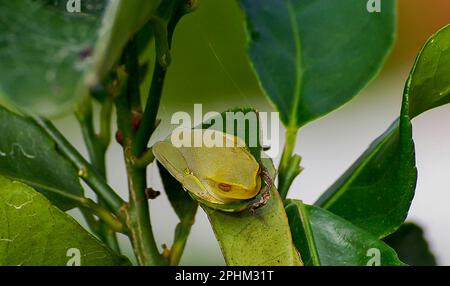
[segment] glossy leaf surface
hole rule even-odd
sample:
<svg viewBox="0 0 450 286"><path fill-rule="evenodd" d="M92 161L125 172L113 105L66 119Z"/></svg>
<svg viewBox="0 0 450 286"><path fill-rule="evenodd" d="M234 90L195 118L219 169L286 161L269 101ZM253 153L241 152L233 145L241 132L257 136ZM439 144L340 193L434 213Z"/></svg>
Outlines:
<svg viewBox="0 0 450 286"><path fill-rule="evenodd" d="M241 0L241 5L247 17L249 44L249 54L263 90L280 112L281 119L286 126L295 129L334 110L355 96L379 71L394 41L396 5L395 0L383 0L382 13L368 13L366 5L368 1L354 0L269 0L265 1Z"/></svg>
<svg viewBox="0 0 450 286"><path fill-rule="evenodd" d="M427 41L417 58L405 87L403 102L400 118L393 126L376 140L371 145L365 152L327 191L318 201L317 204L345 218L358 226L371 232L379 237L383 237L392 233L405 221L414 193L417 174L415 166L414 149L410 119L425 111L450 102L450 25L440 30Z"/></svg>
<svg viewBox="0 0 450 286"><path fill-rule="evenodd" d="M54 266L77 265L87 266L104 265L129 265L130 263L127 258L117 255L80 226L74 219L57 208L51 205L49 201L40 194L24 184L0 177L0 265L39 265Z"/></svg>
<svg viewBox="0 0 450 286"><path fill-rule="evenodd" d="M56 144L37 126L33 122L11 112L0 106L0 132L2 135L0 141L0 175L6 176L25 183L31 186L42 193L57 206L64 210L69 209L75 206L70 200L60 194L65 194L77 196L83 196L83 190L80 184L77 171L56 149Z"/></svg>
<svg viewBox="0 0 450 286"><path fill-rule="evenodd" d="M375 236L364 230L357 227L344 219L325 210L315 206L304 205L302 202L294 200L288 200L286 204L286 209L293 234L294 241L301 254L306 265L343 266L372 266L403 265L394 250ZM308 241L314 241L313 245Z"/></svg>

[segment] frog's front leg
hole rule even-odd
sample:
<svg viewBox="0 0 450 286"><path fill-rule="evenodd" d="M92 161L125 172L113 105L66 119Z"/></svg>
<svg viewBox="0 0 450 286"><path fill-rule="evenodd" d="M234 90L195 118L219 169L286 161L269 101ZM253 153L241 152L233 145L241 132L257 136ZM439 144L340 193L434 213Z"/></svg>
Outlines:
<svg viewBox="0 0 450 286"><path fill-rule="evenodd" d="M260 174L265 183L265 189L263 193L262 194L261 199L253 204L250 208L250 213L254 214L256 210L266 205L270 198L270 191L273 185L273 181L267 169L261 165L261 174Z"/></svg>

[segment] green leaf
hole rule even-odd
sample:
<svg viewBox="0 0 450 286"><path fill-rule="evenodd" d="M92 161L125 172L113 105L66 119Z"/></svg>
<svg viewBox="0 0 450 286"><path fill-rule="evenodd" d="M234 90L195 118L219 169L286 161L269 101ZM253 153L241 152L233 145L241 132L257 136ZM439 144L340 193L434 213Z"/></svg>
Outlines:
<svg viewBox="0 0 450 286"><path fill-rule="evenodd" d="M95 46L95 50L93 55L92 64L87 73L86 78L87 83L91 86L97 83L103 78L120 56L124 47L132 36L139 31L153 15L160 4L162 0L152 0L143 2L140 0L110 0L104 15L102 25L99 30L100 36Z"/></svg>
<svg viewBox="0 0 450 286"><path fill-rule="evenodd" d="M23 182L35 188L41 192L56 205L65 211L75 206L69 199L65 198L64 194L79 196L83 196L83 191L78 178L77 171L61 154L57 152L55 143L37 126L32 122L17 115L0 106L0 132L2 135L0 139L0 174Z"/></svg>
<svg viewBox="0 0 450 286"><path fill-rule="evenodd" d="M192 199L188 192L184 190L182 186L159 162L158 167L165 191L171 204L177 215L182 222L187 221L193 221L195 216L198 204L195 200Z"/></svg>
<svg viewBox="0 0 450 286"><path fill-rule="evenodd" d="M394 0L383 0L382 13L368 13L366 6L367 1L355 0L268 0L264 1L242 0L240 2L246 14L249 38L249 53L263 90L279 110L282 122L290 128L296 129L309 122L334 110L355 96L379 71L394 41L396 4Z"/></svg>
<svg viewBox="0 0 450 286"><path fill-rule="evenodd" d="M373 142L369 147L358 159L319 199L316 204L340 216L358 226L381 238L395 231L405 220L413 197L417 178L417 173L415 165L414 144L412 140L411 125L408 118L404 118L396 122L382 135Z"/></svg>
<svg viewBox="0 0 450 286"><path fill-rule="evenodd" d="M282 200L274 186L271 190L271 197L268 204L259 209L253 214L246 210L235 213L224 212L201 205L207 214L226 261L227 265L303 265L292 242L292 238ZM254 157L262 162L274 179L276 171L270 159L261 159L261 148L259 140L259 120L257 112L250 108L236 108L225 112L215 116L202 125L202 128L220 131L243 139ZM257 131L253 133L249 131Z"/></svg>
<svg viewBox="0 0 450 286"><path fill-rule="evenodd" d="M207 214L226 261L228 265L238 266L250 265L254 266L295 265L301 265L302 263L292 241L292 238L282 200L274 187L271 191L271 198L268 204L257 210L255 214L251 214L248 210L237 213L228 213L211 209L205 206L203 208ZM269 159L263 159L267 168L274 174L274 169Z"/></svg>
<svg viewBox="0 0 450 286"><path fill-rule="evenodd" d="M293 237L294 242L296 246L300 251L302 260L307 266L321 266L320 256L317 247L310 220L309 213L306 209L304 204L300 201L293 202L288 199L285 203L286 207L285 209L288 216L290 226Z"/></svg>
<svg viewBox="0 0 450 286"><path fill-rule="evenodd" d="M50 204L48 200L40 194L24 184L0 177L0 265L58 265L62 266L67 264L78 250L81 257L80 264L84 266L93 265L128 265L131 263L126 258L116 254L100 242L84 229L71 217Z"/></svg>
<svg viewBox="0 0 450 286"><path fill-rule="evenodd" d="M417 176L415 165L414 144L412 140L412 133L410 119L427 110L449 102L450 82L450 26L447 26L431 37L427 42L419 54L406 84L400 119L396 122L368 148L354 164L319 199L316 204L346 219L381 238L393 233L405 220L414 194Z"/></svg>
<svg viewBox="0 0 450 286"><path fill-rule="evenodd" d="M93 0L82 0L82 13L67 13L66 8L67 1L46 1L18 0L16 1L0 1L0 61L0 96L6 99L8 104L18 106L22 109L45 115L58 115L70 110L86 96L89 89L103 79L112 66L119 58L123 48L131 36L145 24L161 1L155 0L143 2L138 0L109 0L104 12L103 20L99 19L105 1Z"/></svg>
<svg viewBox="0 0 450 286"><path fill-rule="evenodd" d="M418 56L410 76L410 82L408 88L408 93L410 104L409 116L413 118L422 113L433 108L446 104L450 102L450 25L447 25L431 37L424 46Z"/></svg>
<svg viewBox="0 0 450 286"><path fill-rule="evenodd" d="M8 102L25 109L46 114L59 114L69 109L79 99L80 79L87 64L87 58L95 42L96 29L99 25L99 20L94 16L84 13L67 13L48 5L34 1L26 0L19 0L15 1L0 1L0 56L0 96L4 97ZM60 8L65 10L65 5Z"/></svg>
<svg viewBox="0 0 450 286"><path fill-rule="evenodd" d="M286 210L293 235L294 243L299 250L306 265L345 266L356 266L377 265L376 259L379 258L379 265L404 265L398 258L394 250L375 236L359 228L342 218L316 206L305 205L301 202L296 200L288 200L286 203Z"/></svg>
<svg viewBox="0 0 450 286"><path fill-rule="evenodd" d="M436 266L436 261L434 255L430 252L429 246L424 236L423 230L417 225L412 223L405 223L394 233L384 239L385 244L386 243L396 251L401 260L409 265L416 266Z"/></svg>

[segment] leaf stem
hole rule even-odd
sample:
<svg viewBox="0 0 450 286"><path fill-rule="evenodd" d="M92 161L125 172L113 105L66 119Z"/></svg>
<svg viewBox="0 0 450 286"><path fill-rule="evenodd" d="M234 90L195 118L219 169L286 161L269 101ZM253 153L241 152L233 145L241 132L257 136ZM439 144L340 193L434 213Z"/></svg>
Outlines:
<svg viewBox="0 0 450 286"><path fill-rule="evenodd" d="M103 104L100 119L100 124L101 134L96 134L93 119L92 99L88 96L82 104L81 103L75 113L78 120L89 156L91 162L100 175L106 180L106 153L110 140L111 110L112 108L111 101L108 97ZM111 249L117 252L121 252L119 247L116 235L108 226L101 222L99 222L96 233L102 241L106 243ZM99 198L99 204L103 206L106 204Z"/></svg>
<svg viewBox="0 0 450 286"><path fill-rule="evenodd" d="M86 219L88 224L95 229L98 222L93 218L92 214L96 215L100 219L110 226L113 229L119 232L126 232L126 226L113 215L111 213L108 209L96 203L90 199L85 197L75 195L56 189L46 189L49 191L59 195L75 203L80 209L83 215ZM88 209L89 213L86 212Z"/></svg>
<svg viewBox="0 0 450 286"><path fill-rule="evenodd" d="M295 148L297 133L297 129L292 129L288 128L287 130L286 128L286 140L281 159L279 167L279 169L286 169L286 168L289 164L289 162Z"/></svg>
<svg viewBox="0 0 450 286"><path fill-rule="evenodd" d="M101 176L105 177L106 172L105 159L105 153L108 145L104 145L100 140L100 137L96 134L95 129L93 123L93 111L91 99L88 96L85 101L81 103L75 113L77 120L78 120L89 156L91 162Z"/></svg>
<svg viewBox="0 0 450 286"><path fill-rule="evenodd" d="M151 148L148 149L142 153L141 157L133 159L133 165L137 167L145 167L149 165L154 161L155 157L153 153Z"/></svg>
<svg viewBox="0 0 450 286"><path fill-rule="evenodd" d="M133 97L133 91L139 91L139 79L136 78L138 66L136 65L137 51L132 45L127 48L125 58L128 76L126 80L126 93L121 92L116 100L117 120L123 148L128 177L130 203L128 211L129 217L128 225L131 232L131 238L135 254L140 265L163 265L168 263L159 252L152 230L147 196L145 191L147 187L146 169L147 165L142 166L134 164L136 158L147 158L147 145L157 125L157 115L161 99L167 67L170 60L169 51L175 26L183 14L180 7L185 8L186 3L191 4L196 1L177 0L162 2L158 14L152 20L154 32L156 39L157 59L154 66L153 76L145 108L138 124L134 124L133 112L140 111L140 106L136 109L136 103ZM165 18L160 16L168 12L170 16L166 27ZM164 51L160 52L162 47Z"/></svg>
<svg viewBox="0 0 450 286"><path fill-rule="evenodd" d="M155 64L152 80L147 102L145 108L140 126L136 134L133 146L133 152L136 156L140 156L140 155L147 147L148 142L151 136L152 132L155 128L157 118L157 114L162 94L163 87L166 74L166 68L156 61Z"/></svg>
<svg viewBox="0 0 450 286"><path fill-rule="evenodd" d="M148 199L145 193L145 190L147 185L145 168L137 168L127 163L127 171L129 179L130 206L128 211L130 215L129 227L131 231L131 237L136 256L140 265L164 265L165 261L159 252L152 229L149 213Z"/></svg>
<svg viewBox="0 0 450 286"><path fill-rule="evenodd" d="M137 131L135 140L134 140L132 148L134 155L139 157L141 153L145 151L151 136L157 125L157 115L162 95L167 69L167 65L164 65L164 62L168 62L170 57L169 51L171 49L174 31L177 24L186 11L181 11L181 7L174 7L174 12L166 28L164 25L160 25L159 19L156 20L156 24L153 24L156 44L163 42L165 43L159 46L166 47L165 52L158 52L160 57L167 57L163 60L159 59L155 60L154 69L150 88L140 126Z"/></svg>
<svg viewBox="0 0 450 286"><path fill-rule="evenodd" d="M174 266L178 265L180 261L185 248L185 246L193 224L194 224L194 217L188 218L182 220L181 222L177 224L175 231L174 241L170 250L169 265ZM193 214L195 217L195 212Z"/></svg>
<svg viewBox="0 0 450 286"><path fill-rule="evenodd" d="M280 162L278 170L279 170L278 181L278 190L283 200L286 199L289 189L292 183L295 178L302 170L300 166L301 157L297 155L293 155L296 143L297 134L298 128L286 128L286 140L282 156Z"/></svg>
<svg viewBox="0 0 450 286"><path fill-rule="evenodd" d="M126 47L124 56L125 56L124 63L125 61L126 70L128 74L128 78L129 84L127 84L127 95L129 98L131 110L141 112L140 82L140 71L138 57L138 51L136 39L132 38L129 42Z"/></svg>
<svg viewBox="0 0 450 286"><path fill-rule="evenodd" d="M88 226L91 231L99 236L99 221L96 220L94 215L91 211L86 209L87 208L79 207L80 212L84 218Z"/></svg>
<svg viewBox="0 0 450 286"><path fill-rule="evenodd" d="M91 211L114 232L118 232L125 233L126 229L124 225L115 217L111 214L109 210L96 203L90 199L88 198L83 198L83 201L81 202L81 206Z"/></svg>
<svg viewBox="0 0 450 286"><path fill-rule="evenodd" d="M98 135L100 143L104 146L109 146L111 141L111 121L112 117L113 103L112 99L108 99L103 103L100 114L100 131ZM102 161L105 162L105 160Z"/></svg>
<svg viewBox="0 0 450 286"><path fill-rule="evenodd" d="M29 117L49 135L53 139L57 146L59 151L78 169L78 174L106 204L119 218L123 216L122 210L126 204L105 181L92 165L87 162L83 157L67 140L57 129L51 122L37 115L29 115Z"/></svg>
<svg viewBox="0 0 450 286"><path fill-rule="evenodd" d="M127 93L130 89L127 85L136 83L129 80L127 73L119 69L118 74L120 85L120 90L118 95L115 100L117 116L118 131L121 135L121 143L123 150L128 179L129 199L129 207L127 211L128 216L127 225L130 230L130 237L135 255L139 265L164 265L164 260L159 252L153 233L149 213L148 200L146 196L145 190L147 186L146 171L146 167L135 167L134 162L135 157L130 148L135 137L130 98Z"/></svg>

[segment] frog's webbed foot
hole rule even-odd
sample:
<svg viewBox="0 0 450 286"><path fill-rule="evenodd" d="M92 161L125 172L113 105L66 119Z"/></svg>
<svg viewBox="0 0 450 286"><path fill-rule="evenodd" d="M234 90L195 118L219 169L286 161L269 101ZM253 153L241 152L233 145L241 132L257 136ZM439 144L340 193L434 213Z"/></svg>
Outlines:
<svg viewBox="0 0 450 286"><path fill-rule="evenodd" d="M270 198L270 191L273 185L273 182L271 177L268 171L265 167L261 167L261 176L265 183L265 188L259 201L258 201L251 205L250 210L251 213L254 214L256 210L266 205Z"/></svg>

